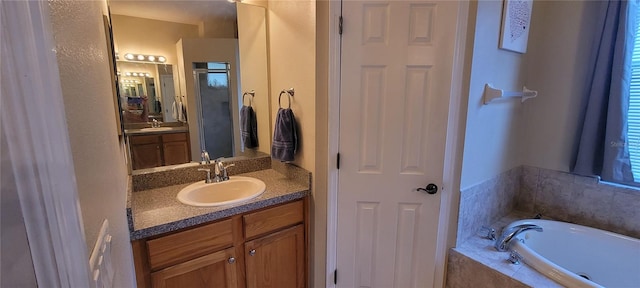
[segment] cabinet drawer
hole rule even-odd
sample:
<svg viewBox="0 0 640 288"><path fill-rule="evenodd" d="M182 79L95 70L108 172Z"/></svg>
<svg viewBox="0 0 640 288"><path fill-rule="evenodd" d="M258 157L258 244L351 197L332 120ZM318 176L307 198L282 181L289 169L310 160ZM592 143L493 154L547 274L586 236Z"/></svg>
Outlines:
<svg viewBox="0 0 640 288"><path fill-rule="evenodd" d="M244 222L245 237L249 238L277 230L281 228L303 222L304 218L303 205L303 201L297 201L295 202L257 212L243 216Z"/></svg>
<svg viewBox="0 0 640 288"><path fill-rule="evenodd" d="M157 135L142 135L138 136L130 136L130 140L131 144L147 144L160 143L160 137Z"/></svg>
<svg viewBox="0 0 640 288"><path fill-rule="evenodd" d="M173 133L169 134L163 134L162 137L163 142L171 142L186 141L187 139L187 133Z"/></svg>
<svg viewBox="0 0 640 288"><path fill-rule="evenodd" d="M151 270L156 270L180 263L188 260L220 250L220 249L232 246L233 242L233 230L232 219L222 221L166 236L159 238L147 241L147 246Z"/></svg>

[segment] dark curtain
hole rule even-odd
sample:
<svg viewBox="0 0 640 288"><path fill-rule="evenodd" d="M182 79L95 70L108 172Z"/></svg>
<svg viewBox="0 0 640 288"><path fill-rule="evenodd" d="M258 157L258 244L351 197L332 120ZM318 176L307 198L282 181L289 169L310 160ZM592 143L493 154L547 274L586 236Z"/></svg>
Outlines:
<svg viewBox="0 0 640 288"><path fill-rule="evenodd" d="M596 56L593 65L592 79L588 83L587 103L574 166L572 171L578 174L591 176L596 174L606 181L632 184L633 180L628 150L627 131L627 115L629 99L629 88L631 77L631 59L634 41L636 6L635 1L625 1L614 0L600 2L602 16L594 20L599 21L601 29L593 47Z"/></svg>

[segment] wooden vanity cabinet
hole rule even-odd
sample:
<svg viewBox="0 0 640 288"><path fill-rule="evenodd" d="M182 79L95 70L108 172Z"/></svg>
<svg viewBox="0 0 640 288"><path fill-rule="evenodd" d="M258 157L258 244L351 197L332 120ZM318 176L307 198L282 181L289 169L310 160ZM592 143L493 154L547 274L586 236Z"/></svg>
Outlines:
<svg viewBox="0 0 640 288"><path fill-rule="evenodd" d="M132 135L130 138L130 146L133 169L141 169L162 166L163 162L162 159L161 138L157 135Z"/></svg>
<svg viewBox="0 0 640 288"><path fill-rule="evenodd" d="M144 135L132 135L129 137L131 154L132 166L134 170L170 165L180 164L189 162L191 158L190 153L188 132L181 132L179 133L158 134Z"/></svg>
<svg viewBox="0 0 640 288"><path fill-rule="evenodd" d="M246 287L251 288L274 287L305 287L305 270L304 235L304 225L298 225L246 243L245 246L246 264Z"/></svg>
<svg viewBox="0 0 640 288"><path fill-rule="evenodd" d="M148 239L136 240L132 242L137 283L138 287L252 287L302 288L306 286L307 257L306 259L307 237L308 198L270 207L180 231Z"/></svg>
<svg viewBox="0 0 640 288"><path fill-rule="evenodd" d="M238 287L235 260L235 248L230 248L213 253L182 263L167 268L151 274L153 287L171 288L196 287L225 287L234 288Z"/></svg>

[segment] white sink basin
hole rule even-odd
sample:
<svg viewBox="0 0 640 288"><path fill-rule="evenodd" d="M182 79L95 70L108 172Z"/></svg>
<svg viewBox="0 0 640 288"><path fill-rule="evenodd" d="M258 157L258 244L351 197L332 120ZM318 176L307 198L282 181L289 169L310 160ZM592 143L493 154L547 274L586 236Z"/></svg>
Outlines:
<svg viewBox="0 0 640 288"><path fill-rule="evenodd" d="M193 206L215 206L228 205L252 199L260 195L265 191L266 187L265 183L261 180L250 177L235 176L231 176L228 181L207 184L203 181L197 182L182 189L177 195L177 199L182 203Z"/></svg>
<svg viewBox="0 0 640 288"><path fill-rule="evenodd" d="M144 128L140 129L141 131L148 132L153 132L168 131L174 129L171 127L158 127L156 128Z"/></svg>

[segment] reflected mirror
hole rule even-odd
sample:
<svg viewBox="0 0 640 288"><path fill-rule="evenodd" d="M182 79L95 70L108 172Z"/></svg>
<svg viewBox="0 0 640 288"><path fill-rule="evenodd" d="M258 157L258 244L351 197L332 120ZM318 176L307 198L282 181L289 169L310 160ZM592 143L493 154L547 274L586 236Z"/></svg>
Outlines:
<svg viewBox="0 0 640 288"><path fill-rule="evenodd" d="M128 141L131 166L134 170L201 161L201 150L206 150L212 158L258 155L270 152L270 123L267 51L266 13L263 7L225 1L137 1L111 0L109 4L114 46L116 57L119 108L125 135Z"/></svg>

